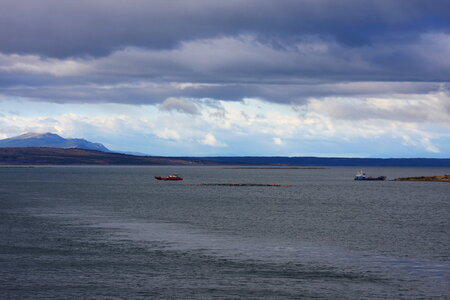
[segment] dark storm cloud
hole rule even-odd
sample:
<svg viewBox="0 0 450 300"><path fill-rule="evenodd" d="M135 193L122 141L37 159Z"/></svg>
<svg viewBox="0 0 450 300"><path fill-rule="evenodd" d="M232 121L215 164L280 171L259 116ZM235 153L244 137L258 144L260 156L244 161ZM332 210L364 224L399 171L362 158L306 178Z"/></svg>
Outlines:
<svg viewBox="0 0 450 300"><path fill-rule="evenodd" d="M394 94L422 94L435 93L443 90L446 91L450 88L446 84L422 82L417 83L405 82L365 82L331 83L319 84L315 83L307 84L266 84L262 83L244 84L222 84L188 85L182 88L174 84L161 82L157 83L148 83L105 85L58 85L27 87L0 88L0 93L7 97L22 97L46 102L67 103L117 103L140 104L158 104L168 98L175 97L182 98L213 99L231 101L240 101L244 98L258 98L266 101L289 104L305 104L309 98L343 97L355 97L388 96Z"/></svg>
<svg viewBox="0 0 450 300"><path fill-rule="evenodd" d="M165 99L202 98L239 101L245 98L260 98L272 102L301 104L311 97L343 97L416 93L423 94L449 89L445 84L450 79L450 62L447 57L450 50L450 7L447 0L424 1L418 0L375 0L371 1L329 0L231 0L221 1L199 0L146 1L142 0L121 1L117 0L77 1L45 0L3 0L0 5L0 95L7 97L20 97L53 102L111 102L137 104L149 104L162 103Z"/></svg>
<svg viewBox="0 0 450 300"><path fill-rule="evenodd" d="M204 38L209 38L242 34L253 34L263 42L282 47L285 42L289 43L301 35L315 35L331 37L346 45L353 46L370 45L375 39L384 39L394 41L417 38L418 33L430 31L448 31L450 21L450 6L446 0L423 1L419 0L374 0L370 1L300 0L233 0L221 1L199 0L175 0L171 1L159 0L139 0L123 1L119 0L73 1L47 0L2 0L0 12L0 52L7 53L38 54L43 56L60 57L90 55L97 56L106 55L118 49L129 46L158 49L175 47L181 42Z"/></svg>

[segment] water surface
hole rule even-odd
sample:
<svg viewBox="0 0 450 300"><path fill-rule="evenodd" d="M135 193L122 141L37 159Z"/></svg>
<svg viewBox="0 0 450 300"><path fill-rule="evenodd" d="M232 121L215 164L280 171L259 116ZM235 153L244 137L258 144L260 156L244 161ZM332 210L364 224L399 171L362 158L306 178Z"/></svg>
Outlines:
<svg viewBox="0 0 450 300"><path fill-rule="evenodd" d="M0 168L0 298L59 298L151 298L208 299L215 298L258 299L262 298L277 299L297 298L312 299L409 299L449 298L450 264L449 236L450 184L434 182L356 182L352 180L356 168L298 169L236 169L220 167L53 167L49 168ZM364 168L369 175L385 175L392 179L398 177L449 174L450 170L442 168ZM269 183L292 184L292 187L239 187L190 185L198 183ZM164 182L153 180L154 175L166 175L177 172L186 179L182 182Z"/></svg>

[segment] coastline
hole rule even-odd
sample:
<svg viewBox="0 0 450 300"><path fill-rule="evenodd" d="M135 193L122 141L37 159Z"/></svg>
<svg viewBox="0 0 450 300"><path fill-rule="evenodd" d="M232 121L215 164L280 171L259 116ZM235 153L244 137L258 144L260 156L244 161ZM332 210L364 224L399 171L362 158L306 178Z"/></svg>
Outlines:
<svg viewBox="0 0 450 300"><path fill-rule="evenodd" d="M410 177L399 178L392 180L395 181L422 181L441 182L450 182L450 175L445 175L441 176L428 176Z"/></svg>

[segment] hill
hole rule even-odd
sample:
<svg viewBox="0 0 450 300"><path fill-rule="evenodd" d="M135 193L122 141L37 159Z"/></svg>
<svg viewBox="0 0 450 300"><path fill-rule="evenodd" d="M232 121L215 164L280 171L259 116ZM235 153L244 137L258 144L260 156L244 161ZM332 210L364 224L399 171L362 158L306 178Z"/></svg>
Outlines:
<svg viewBox="0 0 450 300"><path fill-rule="evenodd" d="M78 149L74 148L70 149L52 148L0 148L0 165L194 165L213 164L208 162L204 162L197 160L188 160L176 158L145 156L138 156L115 153L110 153L93 150Z"/></svg>
<svg viewBox="0 0 450 300"><path fill-rule="evenodd" d="M112 152L100 143L95 143L88 141L84 139L66 139L56 134L50 133L27 133L22 135L1 140L0 141L0 148L5 147L12 148L35 147L67 148L74 148L90 150L94 150L106 152Z"/></svg>

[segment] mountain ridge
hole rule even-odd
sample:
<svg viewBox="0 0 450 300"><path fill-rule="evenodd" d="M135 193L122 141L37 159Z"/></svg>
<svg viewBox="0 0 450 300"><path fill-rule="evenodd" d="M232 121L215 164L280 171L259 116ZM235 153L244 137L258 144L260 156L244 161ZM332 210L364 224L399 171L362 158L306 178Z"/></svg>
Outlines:
<svg viewBox="0 0 450 300"><path fill-rule="evenodd" d="M74 138L66 139L56 134L48 132L46 133L41 133L29 132L24 134L17 136L0 140L0 148L32 148L36 147L59 148L67 149L72 148L91 150L95 150L105 152L113 152L100 143L96 143L85 140L86 139Z"/></svg>

